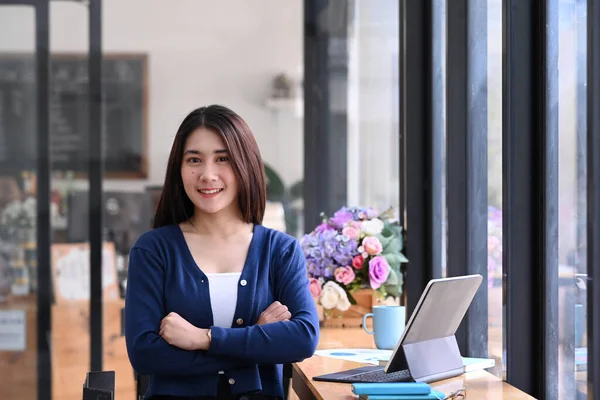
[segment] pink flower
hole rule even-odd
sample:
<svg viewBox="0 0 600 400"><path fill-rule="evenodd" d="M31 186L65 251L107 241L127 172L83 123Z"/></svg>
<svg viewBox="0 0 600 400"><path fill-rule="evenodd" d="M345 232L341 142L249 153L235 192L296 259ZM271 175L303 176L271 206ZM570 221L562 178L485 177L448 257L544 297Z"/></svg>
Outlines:
<svg viewBox="0 0 600 400"><path fill-rule="evenodd" d="M359 231L355 228L352 226L347 226L343 228L342 233L343 234L347 236L351 239L357 239L359 235Z"/></svg>
<svg viewBox="0 0 600 400"><path fill-rule="evenodd" d="M353 221L355 220L349 222L349 226L351 226L358 230L360 230L361 226L361 222L357 221Z"/></svg>
<svg viewBox="0 0 600 400"><path fill-rule="evenodd" d="M339 267L335 269L334 274L336 281L345 285L347 285L352 282L355 278L355 274L350 266L345 266L343 267Z"/></svg>
<svg viewBox="0 0 600 400"><path fill-rule="evenodd" d="M377 256L372 258L369 262L369 274L370 284L372 289L378 289L382 284L386 282L390 272L390 268L388 262L383 256Z"/></svg>
<svg viewBox="0 0 600 400"><path fill-rule="evenodd" d="M382 251L382 245L378 238L373 236L369 236L364 238L362 242L362 246L366 252L370 255L376 255L381 253Z"/></svg>
<svg viewBox="0 0 600 400"><path fill-rule="evenodd" d="M317 279L313 278L309 278L309 287L311 294L313 298L317 298L321 295L321 291L322 291L320 282Z"/></svg>
<svg viewBox="0 0 600 400"><path fill-rule="evenodd" d="M363 256L359 254L360 255L355 256L352 261L352 265L355 269L360 270L362 267L364 262L364 258Z"/></svg>

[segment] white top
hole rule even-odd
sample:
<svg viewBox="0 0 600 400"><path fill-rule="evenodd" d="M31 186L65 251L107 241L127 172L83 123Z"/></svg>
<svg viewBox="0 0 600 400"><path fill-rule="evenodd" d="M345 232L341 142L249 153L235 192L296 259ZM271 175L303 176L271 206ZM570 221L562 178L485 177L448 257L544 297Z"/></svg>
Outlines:
<svg viewBox="0 0 600 400"><path fill-rule="evenodd" d="M231 328L235 312L237 301L239 279L242 272L233 272L231 273L206 273L209 283L209 289L212 312L214 321L213 325L218 327Z"/></svg>

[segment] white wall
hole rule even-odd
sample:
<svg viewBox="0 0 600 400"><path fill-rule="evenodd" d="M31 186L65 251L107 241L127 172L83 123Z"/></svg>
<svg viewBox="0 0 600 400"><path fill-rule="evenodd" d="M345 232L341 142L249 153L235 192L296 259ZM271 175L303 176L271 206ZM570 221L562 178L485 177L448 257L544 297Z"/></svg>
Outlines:
<svg viewBox="0 0 600 400"><path fill-rule="evenodd" d="M173 137L181 121L188 112L201 105L220 103L233 109L245 118L254 132L266 163L273 165L288 185L303 177L303 120L289 112L275 112L264 106L272 79L278 73L296 74L303 62L302 0L254 0L250 1L230 0L180 0L174 1L152 0L105 0L103 15L103 45L105 53L118 52L148 53L149 60L149 175L147 181L105 181L105 188L139 190L146 184L161 184L164 177L165 167ZM88 30L87 8L79 4L67 2L51 2L51 52L87 52ZM0 52L13 51L32 51L34 47L34 15L32 9L24 7L3 7L0 11Z"/></svg>
<svg viewBox="0 0 600 400"><path fill-rule="evenodd" d="M149 178L143 181L105 180L105 189L140 190L147 184L161 184L164 177L165 167L173 137L181 120L192 109L205 104L220 103L231 107L243 116L254 131L266 162L273 166L289 185L303 178L303 119L291 110L273 110L265 106L272 78L281 71L299 79L303 64L302 0L176 0L103 0L103 44L105 53L131 52L148 54L149 70ZM395 0L356 1L354 26L351 30L352 63L350 67L349 150L349 203L384 208L398 203L398 65L398 6ZM51 52L87 52L88 34L87 7L71 2L51 2ZM0 51L34 51L34 15L32 9L23 7L2 7L0 11ZM88 182L82 181L76 186L85 186Z"/></svg>

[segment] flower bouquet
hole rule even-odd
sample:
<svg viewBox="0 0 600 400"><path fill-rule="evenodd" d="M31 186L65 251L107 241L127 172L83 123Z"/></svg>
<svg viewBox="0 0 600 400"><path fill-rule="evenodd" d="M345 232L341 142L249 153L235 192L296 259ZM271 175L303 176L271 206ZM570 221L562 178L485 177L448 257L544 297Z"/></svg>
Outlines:
<svg viewBox="0 0 600 400"><path fill-rule="evenodd" d="M349 309L351 305L357 304L353 296L358 290L368 288L380 292L384 299L388 296L395 297L401 295L402 279L400 265L409 261L402 252L403 244L402 228L397 222L391 209L379 214L373 208L343 207L330 218L322 214L323 220L312 232L303 236L300 241L306 260L311 292L316 301L326 310L338 309L343 312Z"/></svg>

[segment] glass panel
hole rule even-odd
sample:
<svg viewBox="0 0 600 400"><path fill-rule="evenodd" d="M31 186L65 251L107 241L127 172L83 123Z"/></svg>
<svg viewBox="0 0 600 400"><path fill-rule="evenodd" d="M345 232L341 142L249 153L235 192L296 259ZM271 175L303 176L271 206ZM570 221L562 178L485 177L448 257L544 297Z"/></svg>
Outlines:
<svg viewBox="0 0 600 400"><path fill-rule="evenodd" d="M488 290L488 345L489 357L495 359L495 368L488 370L498 376L503 377L505 372L505 347L503 343L504 312L503 305L502 250L502 89L502 0L490 0L488 4L488 145Z"/></svg>
<svg viewBox="0 0 600 400"><path fill-rule="evenodd" d="M51 250L52 264L52 283L54 298L52 309L52 398L56 400L79 400L82 395L82 386L90 367L90 283L89 272L90 266L88 232L76 229L80 223L87 226L88 214L88 202L80 199L74 203L70 196L76 187L87 187L89 125L88 62L89 35L87 3L52 1L50 5L50 55L51 59L50 92L50 127L52 151L52 164L51 185L53 220L53 241ZM75 186L74 179L79 178Z"/></svg>
<svg viewBox="0 0 600 400"><path fill-rule="evenodd" d="M348 204L370 207L382 211L392 206L398 212L399 202L399 25L399 3L393 0L379 0L375 1L356 1L350 40L349 90L348 169Z"/></svg>
<svg viewBox="0 0 600 400"><path fill-rule="evenodd" d="M0 6L0 384L3 399L12 400L37 400L37 348L36 245L36 195L35 174L37 158L37 129L36 120L37 98L36 94L35 19L35 10L28 6Z"/></svg>
<svg viewBox="0 0 600 400"><path fill-rule="evenodd" d="M559 399L587 399L587 379L586 298L586 145L586 14L587 2L583 0L560 0L559 5L559 127L559 303Z"/></svg>
<svg viewBox="0 0 600 400"><path fill-rule="evenodd" d="M504 377L505 365L505 353L503 341L503 314L502 241L502 0L490 0L488 4L487 27L488 27L487 46L488 79L487 83L488 93L488 282L488 357L494 359L495 366L487 370L500 377ZM435 24L441 27L434 27L434 39L442 42L433 48L445 55L446 49L446 31L445 26L447 1L434 0L434 7L441 8L434 11ZM445 159L447 138L445 128L445 102L443 108L442 126L437 129L442 129L443 147L442 181L444 185L444 189L442 193L443 229L442 237L445 243L447 239L447 208L445 202L447 165ZM446 277L446 245L444 242L442 260L442 276ZM440 65L443 71L441 84L445 94L445 78L446 59L444 56Z"/></svg>

